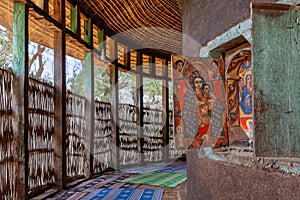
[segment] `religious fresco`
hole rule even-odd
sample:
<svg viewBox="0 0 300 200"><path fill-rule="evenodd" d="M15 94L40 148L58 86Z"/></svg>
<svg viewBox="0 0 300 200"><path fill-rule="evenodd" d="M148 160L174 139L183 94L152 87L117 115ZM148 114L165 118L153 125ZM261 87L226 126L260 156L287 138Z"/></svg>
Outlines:
<svg viewBox="0 0 300 200"><path fill-rule="evenodd" d="M215 145L218 143L218 139L226 136L227 132L224 127L226 123L225 89L224 84L224 67L220 67L221 63L219 59L215 60L211 59L192 58L188 58L173 55L172 58L173 73L174 111L174 120L175 130L176 146L180 148L198 148L205 145Z"/></svg>
<svg viewBox="0 0 300 200"><path fill-rule="evenodd" d="M230 127L239 126L243 128L247 135L251 138L253 129L253 111L252 92L253 88L252 83L252 73L251 52L248 50L241 50L232 57L226 71L227 83L227 108L228 122Z"/></svg>

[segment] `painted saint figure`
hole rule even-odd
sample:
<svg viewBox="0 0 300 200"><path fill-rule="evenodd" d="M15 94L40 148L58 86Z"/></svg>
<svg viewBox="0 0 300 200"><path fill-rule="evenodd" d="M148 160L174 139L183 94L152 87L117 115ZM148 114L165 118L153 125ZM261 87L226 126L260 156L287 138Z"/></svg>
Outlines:
<svg viewBox="0 0 300 200"><path fill-rule="evenodd" d="M180 59L175 62L175 63L173 67L174 71L173 70L174 90L174 104L176 112L175 113L175 127L176 125L175 134L178 136L176 137L177 141L176 142L178 147L183 147L183 140L182 142L183 134L183 124L181 119L181 115L182 109L184 105L184 96L186 92L186 85L184 77L182 75L182 70L184 65L184 61Z"/></svg>
<svg viewBox="0 0 300 200"><path fill-rule="evenodd" d="M174 83L176 87L177 102L178 110L182 111L184 95L186 91L186 85L184 79L184 78L181 73L184 63L182 60L178 60L175 62L174 69L173 77L174 79Z"/></svg>
<svg viewBox="0 0 300 200"><path fill-rule="evenodd" d="M246 78L245 84L242 89L241 96L241 101L240 105L242 109L242 111L246 114L251 114L252 112L252 76L251 74L247 74L245 80Z"/></svg>
<svg viewBox="0 0 300 200"><path fill-rule="evenodd" d="M198 129L198 134L203 138L201 139L207 140L208 138L209 129L210 125L212 111L213 107L214 99L211 97L210 92L209 85L205 83L204 85L203 83L203 89L202 93L203 97L201 104L203 105L199 105L200 119L200 126Z"/></svg>
<svg viewBox="0 0 300 200"><path fill-rule="evenodd" d="M242 70L243 69L245 71L250 69L251 67L251 63L250 59L247 59L242 65L242 69L240 69L240 73Z"/></svg>
<svg viewBox="0 0 300 200"><path fill-rule="evenodd" d="M213 107L213 101L210 95L208 86L205 82L201 75L198 71L195 71L190 74L189 80L190 86L186 93L184 97L184 106L182 115L182 119L184 123L184 138L194 138L191 145L191 148L200 147L204 141L208 139L208 135L209 125L211 117L211 111Z"/></svg>

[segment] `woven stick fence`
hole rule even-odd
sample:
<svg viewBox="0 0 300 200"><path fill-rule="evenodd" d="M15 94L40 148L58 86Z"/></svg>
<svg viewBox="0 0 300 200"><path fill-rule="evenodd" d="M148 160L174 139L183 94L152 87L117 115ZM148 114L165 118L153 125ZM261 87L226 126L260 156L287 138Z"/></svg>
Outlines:
<svg viewBox="0 0 300 200"><path fill-rule="evenodd" d="M111 107L110 103L101 102L99 101L95 101L95 124L94 145L94 165L93 167L94 173L99 173L103 171L112 165L112 128Z"/></svg>
<svg viewBox="0 0 300 200"><path fill-rule="evenodd" d="M186 152L186 150L182 149L177 149L176 147L174 131L173 120L173 111L169 111L169 158L171 159L175 159L182 156L182 154L185 154Z"/></svg>
<svg viewBox="0 0 300 200"><path fill-rule="evenodd" d="M120 104L119 107L119 120L120 136L120 165L128 165L137 164L140 160L140 156L138 153L138 148L137 121L137 110L136 106L125 104Z"/></svg>
<svg viewBox="0 0 300 200"><path fill-rule="evenodd" d="M0 69L0 151L0 199L6 200L7 199L17 199L17 192L16 188L17 184L17 180L11 178L17 174L17 163L15 160L16 152L14 152L13 144L13 140L12 107L13 85L13 75L11 71L7 70Z"/></svg>
<svg viewBox="0 0 300 200"><path fill-rule="evenodd" d="M161 110L146 108L144 108L143 115L143 119L144 123L143 130L144 143L143 146L144 156L144 160L150 162L162 161L163 159L163 131L162 131L164 124L163 113Z"/></svg>
<svg viewBox="0 0 300 200"><path fill-rule="evenodd" d="M34 195L37 190L39 191L44 190L51 188L55 181L54 176L54 151L53 147L54 127L54 87L50 85L33 79L29 79L28 94L29 101L28 110L29 112L28 117L29 121L28 132L28 144L29 166L28 165L29 173L29 196Z"/></svg>
<svg viewBox="0 0 300 200"><path fill-rule="evenodd" d="M87 161L87 156L84 151L85 151L86 141L87 141L85 129L86 125L85 116L85 98L81 96L68 92L67 97L66 107L67 117L66 121L67 123L67 139L66 143L67 149L66 148L67 154L67 177L68 181L74 180L84 176L84 171L88 169L85 168L85 164Z"/></svg>

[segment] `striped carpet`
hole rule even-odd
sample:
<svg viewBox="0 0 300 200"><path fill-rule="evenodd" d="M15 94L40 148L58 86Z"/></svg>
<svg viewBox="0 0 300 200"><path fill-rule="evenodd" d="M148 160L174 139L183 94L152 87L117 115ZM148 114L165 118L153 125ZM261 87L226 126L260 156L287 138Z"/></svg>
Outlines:
<svg viewBox="0 0 300 200"><path fill-rule="evenodd" d="M100 189L94 190L82 198L80 199L83 200L161 200L163 195L163 190L142 189L128 188L115 189L111 188L104 188Z"/></svg>
<svg viewBox="0 0 300 200"><path fill-rule="evenodd" d="M140 184L156 186L165 187L175 187L181 183L183 183L186 179L187 178L186 174L173 173L159 172L150 172L150 173L139 175L136 176L132 178L128 178L121 181L122 182L130 183L135 184Z"/></svg>
<svg viewBox="0 0 300 200"><path fill-rule="evenodd" d="M137 174L144 174L155 171L159 170L168 165L167 163L156 163L154 164L150 164L141 166L137 166L125 169L122 169L121 171L122 173Z"/></svg>
<svg viewBox="0 0 300 200"><path fill-rule="evenodd" d="M138 166L126 169L121 170L121 173L138 174L145 174L151 172L158 172L183 173L187 173L187 171L186 164L182 162L175 162L173 163L165 163L149 164L145 166Z"/></svg>
<svg viewBox="0 0 300 200"><path fill-rule="evenodd" d="M77 200L88 194L90 192L96 189L105 188L135 188L139 186L139 184L132 184L123 182L119 182L122 180L128 177L128 175L113 175L115 176L107 175L103 175L85 182L73 188L68 189L68 191L64 191L58 194L54 197L52 198L48 198L48 200Z"/></svg>
<svg viewBox="0 0 300 200"><path fill-rule="evenodd" d="M162 172L173 173L177 173L181 174L183 173L187 173L187 170L186 165L184 166L185 165L181 166L171 165L167 165L160 169L155 171L156 172Z"/></svg>

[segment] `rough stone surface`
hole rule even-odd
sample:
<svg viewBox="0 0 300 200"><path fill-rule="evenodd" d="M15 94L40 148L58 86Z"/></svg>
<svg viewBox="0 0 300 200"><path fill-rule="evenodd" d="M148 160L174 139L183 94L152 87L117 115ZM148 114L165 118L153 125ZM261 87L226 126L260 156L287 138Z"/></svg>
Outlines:
<svg viewBox="0 0 300 200"><path fill-rule="evenodd" d="M187 168L188 172L187 181L187 199L191 200L230 199L261 199L284 199L295 200L300 198L300 176L290 176L270 171L231 164L225 162L212 160L207 158L199 158L197 149L189 150L187 154Z"/></svg>
<svg viewBox="0 0 300 200"><path fill-rule="evenodd" d="M184 35L187 35L183 39L183 52L187 52L188 56L198 56L200 47L205 45L211 40L223 33L232 27L249 18L250 16L250 2L279 2L276 0L229 0L225 1L223 0L187 0L184 4L183 17L182 24L182 28Z"/></svg>

